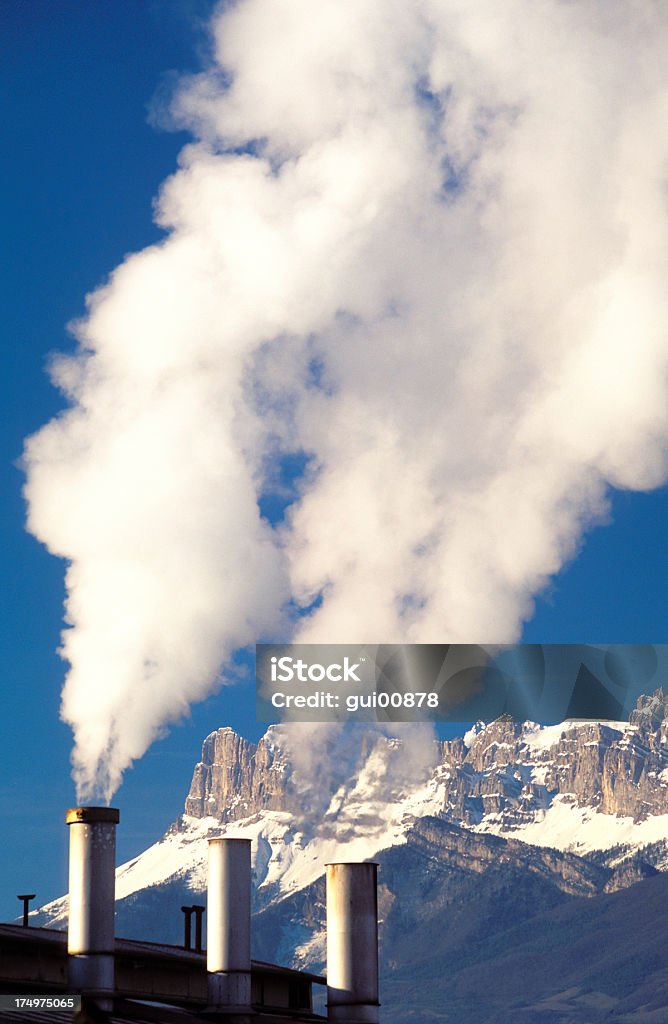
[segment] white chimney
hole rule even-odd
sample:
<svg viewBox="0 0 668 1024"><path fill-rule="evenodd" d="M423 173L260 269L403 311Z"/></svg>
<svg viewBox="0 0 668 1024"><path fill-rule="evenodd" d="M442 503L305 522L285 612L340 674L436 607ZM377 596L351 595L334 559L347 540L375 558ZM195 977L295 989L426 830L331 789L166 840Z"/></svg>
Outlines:
<svg viewBox="0 0 668 1024"><path fill-rule="evenodd" d="M233 838L209 839L209 857L207 923L208 1011L224 1012L239 1021L247 1019L251 1005L251 963L250 942L251 890L251 843L249 839Z"/></svg>
<svg viewBox="0 0 668 1024"><path fill-rule="evenodd" d="M377 1024L379 1017L377 911L377 865L373 863L340 863L327 865L327 995L328 1021L340 1024Z"/></svg>
<svg viewBox="0 0 668 1024"><path fill-rule="evenodd" d="M119 809L104 807L79 807L66 811L66 822L70 828L69 859L69 891L68 968L70 989L92 997L102 997L101 1005L110 1006L108 999L114 992L114 929L115 867L115 833L119 818Z"/></svg>

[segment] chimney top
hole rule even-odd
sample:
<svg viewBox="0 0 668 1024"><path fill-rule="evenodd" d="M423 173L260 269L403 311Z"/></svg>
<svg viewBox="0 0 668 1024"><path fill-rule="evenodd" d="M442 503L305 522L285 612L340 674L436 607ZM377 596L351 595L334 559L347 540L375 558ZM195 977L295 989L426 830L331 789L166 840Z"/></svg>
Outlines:
<svg viewBox="0 0 668 1024"><path fill-rule="evenodd" d="M68 825L75 823L93 823L102 822L118 824L120 819L119 809L110 807L84 806L68 809L66 813L65 820Z"/></svg>
<svg viewBox="0 0 668 1024"><path fill-rule="evenodd" d="M220 836L208 836L208 843L220 843L224 844L241 843L251 844L251 839L244 837Z"/></svg>

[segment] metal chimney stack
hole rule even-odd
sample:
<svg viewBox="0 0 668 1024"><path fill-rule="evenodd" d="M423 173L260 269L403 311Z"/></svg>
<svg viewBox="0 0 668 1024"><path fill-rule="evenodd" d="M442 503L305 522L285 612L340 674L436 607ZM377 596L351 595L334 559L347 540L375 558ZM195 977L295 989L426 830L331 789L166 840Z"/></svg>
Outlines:
<svg viewBox="0 0 668 1024"><path fill-rule="evenodd" d="M115 887L115 833L119 818L119 809L104 807L79 807L66 811L66 822L70 828L69 859L69 916L68 939L69 989L95 999L102 1008L109 1008L114 989L114 909Z"/></svg>
<svg viewBox="0 0 668 1024"><path fill-rule="evenodd" d="M379 1021L377 893L377 863L339 863L327 865L327 995L328 1021L338 1024L375 1024Z"/></svg>
<svg viewBox="0 0 668 1024"><path fill-rule="evenodd" d="M251 1019L251 955L250 951L251 883L251 843L249 839L217 838L209 840L207 931L208 1011L226 1015L231 1022L243 1024Z"/></svg>

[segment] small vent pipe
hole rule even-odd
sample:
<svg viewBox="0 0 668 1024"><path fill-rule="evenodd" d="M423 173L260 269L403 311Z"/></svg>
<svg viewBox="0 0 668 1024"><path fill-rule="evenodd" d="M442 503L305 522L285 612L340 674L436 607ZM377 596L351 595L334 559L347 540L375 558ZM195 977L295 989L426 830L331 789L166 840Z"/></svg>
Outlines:
<svg viewBox="0 0 668 1024"><path fill-rule="evenodd" d="M103 1008L110 1008L114 987L114 909L115 887L115 835L119 817L118 809L106 807L87 807L70 808L66 814L66 822L70 829L69 856L69 898L68 959L69 989L92 998Z"/></svg>
<svg viewBox="0 0 668 1024"><path fill-rule="evenodd" d="M24 928L29 926L29 903L35 898L36 894L32 894L21 894L17 895L17 899L23 902L23 918L22 922Z"/></svg>
<svg viewBox="0 0 668 1024"><path fill-rule="evenodd" d="M251 843L249 839L235 838L215 838L209 840L207 933L208 1011L222 1013L231 1021L242 1023L250 1019L251 1009L251 963L250 944L251 888Z"/></svg>
<svg viewBox="0 0 668 1024"><path fill-rule="evenodd" d="M182 906L181 909L184 915L184 949L188 951L192 950L192 916L195 915L195 952L202 953L202 918L206 908L200 905L193 905L191 906Z"/></svg>
<svg viewBox="0 0 668 1024"><path fill-rule="evenodd" d="M328 1021L334 1024L379 1024L377 893L377 865L373 863L337 863L327 865L327 995Z"/></svg>

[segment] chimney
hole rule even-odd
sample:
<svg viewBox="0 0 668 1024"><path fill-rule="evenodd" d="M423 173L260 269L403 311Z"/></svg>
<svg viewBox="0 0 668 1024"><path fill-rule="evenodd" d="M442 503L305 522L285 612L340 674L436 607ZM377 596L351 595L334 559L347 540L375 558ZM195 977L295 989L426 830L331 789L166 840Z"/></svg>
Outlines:
<svg viewBox="0 0 668 1024"><path fill-rule="evenodd" d="M115 830L119 820L119 810L107 807L79 807L66 811L66 822L70 828L69 861L69 908L68 951L69 989L93 998L102 1009L110 1009L114 987L114 908L115 886Z"/></svg>
<svg viewBox="0 0 668 1024"><path fill-rule="evenodd" d="M251 1012L251 966L250 943L251 887L251 843L249 839L216 838L209 840L207 931L208 1011L226 1015L227 1019L238 1023L249 1021Z"/></svg>
<svg viewBox="0 0 668 1024"><path fill-rule="evenodd" d="M328 1021L343 1024L375 1024L379 1021L377 911L377 863L339 863L327 865L327 995Z"/></svg>

